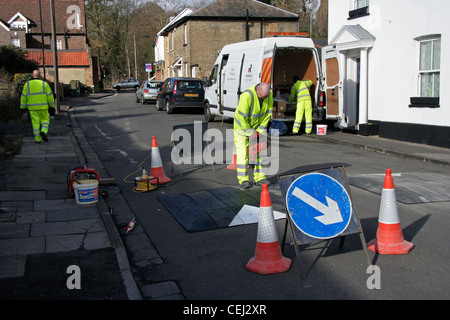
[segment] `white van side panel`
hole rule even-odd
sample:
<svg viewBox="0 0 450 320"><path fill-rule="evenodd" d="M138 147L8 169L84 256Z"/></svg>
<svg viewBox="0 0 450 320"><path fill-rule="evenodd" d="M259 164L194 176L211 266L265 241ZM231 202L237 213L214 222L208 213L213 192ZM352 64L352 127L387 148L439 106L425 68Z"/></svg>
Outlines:
<svg viewBox="0 0 450 320"><path fill-rule="evenodd" d="M240 83L235 83L231 82L232 86L231 87L232 89L236 88L236 91L231 92L228 91L229 88L226 80L224 88L227 90L225 101L226 101L223 114L228 117L234 117L234 113L237 107L239 102L239 98L240 94L248 88L259 83L260 81L261 62L262 60L263 48L262 47L258 48L253 48L245 51L243 54L241 49L239 52L234 52L230 54L230 56L234 55L237 56L237 61L240 56L242 64L240 71ZM237 90L238 88L240 91L239 93ZM236 92L237 95L233 94ZM239 53L244 55L239 55Z"/></svg>
<svg viewBox="0 0 450 320"><path fill-rule="evenodd" d="M230 111L234 112L234 109L230 110L230 106L237 106L239 99L241 87L240 86L240 80L242 73L242 64L245 54L242 52L232 52L229 56L228 62L224 69L223 75L224 77L223 81L224 85L223 87L224 109L223 107L224 112Z"/></svg>

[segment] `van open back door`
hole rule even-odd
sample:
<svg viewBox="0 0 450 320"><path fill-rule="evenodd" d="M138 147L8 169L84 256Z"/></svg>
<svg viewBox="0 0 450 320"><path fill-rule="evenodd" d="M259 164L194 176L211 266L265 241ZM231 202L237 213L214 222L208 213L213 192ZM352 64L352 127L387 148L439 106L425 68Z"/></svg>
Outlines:
<svg viewBox="0 0 450 320"><path fill-rule="evenodd" d="M322 55L323 81L324 89L326 92L326 118L334 120L342 119L343 113L343 85L342 72L340 72L339 52L335 46L327 46L322 48Z"/></svg>
<svg viewBox="0 0 450 320"><path fill-rule="evenodd" d="M272 44L266 45L264 48L263 57L263 61L261 69L261 82L265 82L272 86L272 79L273 61L276 49L276 44L274 43Z"/></svg>

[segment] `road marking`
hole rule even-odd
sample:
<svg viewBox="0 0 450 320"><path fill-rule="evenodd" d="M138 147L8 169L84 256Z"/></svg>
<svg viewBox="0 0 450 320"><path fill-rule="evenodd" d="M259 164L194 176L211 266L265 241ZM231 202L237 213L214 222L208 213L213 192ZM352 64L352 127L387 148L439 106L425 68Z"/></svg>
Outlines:
<svg viewBox="0 0 450 320"><path fill-rule="evenodd" d="M113 139L107 135L96 125L95 126L95 128L100 132L98 133L102 134L106 139L111 140Z"/></svg>

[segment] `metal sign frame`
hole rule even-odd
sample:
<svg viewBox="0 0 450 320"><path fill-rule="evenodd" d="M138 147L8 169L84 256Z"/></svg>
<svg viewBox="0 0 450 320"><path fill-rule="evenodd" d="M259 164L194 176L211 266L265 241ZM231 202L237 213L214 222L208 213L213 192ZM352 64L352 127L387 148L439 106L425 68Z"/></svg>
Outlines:
<svg viewBox="0 0 450 320"><path fill-rule="evenodd" d="M305 279L305 273L304 275L300 256L299 245L313 244L323 241L327 241L341 237L339 248L342 249L344 244L345 236L353 234L359 233L362 246L366 255L368 266L373 265L371 264L365 238L362 229L358 213L354 205L348 181L345 172L344 167L341 165L334 167L323 167L315 169L310 168L300 172L282 175L278 176L280 189L285 200L284 203L287 217L281 247L283 252L285 246L287 231L289 225L291 233L294 243L294 247L302 278ZM351 207L351 215L350 220L345 229L337 235L325 238L312 237L298 228L293 220L286 201L286 196L290 186L299 178L312 173L319 173L329 177L336 181L342 186L343 186L350 199Z"/></svg>

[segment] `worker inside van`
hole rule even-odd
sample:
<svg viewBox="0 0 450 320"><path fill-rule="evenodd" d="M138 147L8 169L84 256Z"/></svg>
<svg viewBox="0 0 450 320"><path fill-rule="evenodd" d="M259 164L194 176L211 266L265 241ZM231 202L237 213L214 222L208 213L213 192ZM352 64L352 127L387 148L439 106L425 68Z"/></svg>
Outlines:
<svg viewBox="0 0 450 320"><path fill-rule="evenodd" d="M312 130L312 103L310 94L309 90L312 84L312 81L307 79L301 80L299 76L295 75L293 78L294 83L291 89L291 93L289 98L289 102L292 102L296 100L297 105L295 119L292 132L294 134L298 134L303 118L303 114L305 117L305 133L310 134Z"/></svg>

